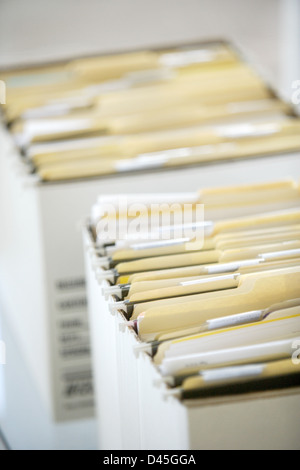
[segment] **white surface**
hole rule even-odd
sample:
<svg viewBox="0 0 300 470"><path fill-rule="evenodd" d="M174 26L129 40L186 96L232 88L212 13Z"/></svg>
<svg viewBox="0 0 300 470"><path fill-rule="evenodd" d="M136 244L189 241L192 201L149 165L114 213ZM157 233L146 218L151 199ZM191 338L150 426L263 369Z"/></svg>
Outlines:
<svg viewBox="0 0 300 470"><path fill-rule="evenodd" d="M1 305L0 307L0 338L5 341L7 353L7 365L0 365L0 428L10 448L14 450L43 450L50 449L67 450L96 449L97 444L96 433L96 420L85 420L56 424L50 420L48 411L44 405L35 383L16 342L1 314Z"/></svg>
<svg viewBox="0 0 300 470"><path fill-rule="evenodd" d="M224 37L236 41L252 54L254 60L263 65L275 84L291 98L291 82L300 78L300 0L116 0L23 0L0 0L0 68L6 66L49 61L88 54L94 54L137 47L154 46L166 43Z"/></svg>
<svg viewBox="0 0 300 470"><path fill-rule="evenodd" d="M224 36L236 40L252 52L258 62L264 64L267 70L278 77L280 56L279 43L279 0L112 0L19 0L0 0L0 64L14 64L50 60L72 56L151 45L159 45L163 43L204 39Z"/></svg>

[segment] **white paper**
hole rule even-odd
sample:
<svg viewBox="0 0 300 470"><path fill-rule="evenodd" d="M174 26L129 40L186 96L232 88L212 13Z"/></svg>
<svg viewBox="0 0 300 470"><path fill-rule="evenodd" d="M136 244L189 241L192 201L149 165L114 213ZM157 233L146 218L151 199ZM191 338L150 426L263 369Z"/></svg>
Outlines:
<svg viewBox="0 0 300 470"><path fill-rule="evenodd" d="M185 341L181 341L173 342L165 353L165 358L177 357L185 355L204 353L224 349L249 345L258 342L262 343L286 338L292 335L300 335L300 316L293 316L293 308L290 308L290 315L279 320L268 322L267 318L262 322L253 323L237 329L230 329L210 335L196 336L192 339Z"/></svg>
<svg viewBox="0 0 300 470"><path fill-rule="evenodd" d="M89 118L86 119L73 119L55 120L57 119L49 120L38 120L26 121L24 127L24 131L19 137L19 141L23 147L23 145L28 145L35 136L44 135L50 135L54 133L61 133L71 131L77 131L84 130L89 128L93 122L93 120Z"/></svg>
<svg viewBox="0 0 300 470"><path fill-rule="evenodd" d="M198 279L190 281L184 281L179 284L182 286L201 285L201 284L219 282L224 280L228 280L233 279L231 280L236 280L241 276L238 274L235 274L231 275L219 276L214 278L210 278Z"/></svg>
<svg viewBox="0 0 300 470"><path fill-rule="evenodd" d="M243 260L232 262L226 263L222 263L211 266L208 266L206 269L208 274L215 274L227 272L231 272L236 271L242 267L254 266L259 264L263 262L263 260L261 259L254 259L252 260Z"/></svg>
<svg viewBox="0 0 300 470"><path fill-rule="evenodd" d="M259 125L252 124L248 123L244 123L238 124L220 126L215 128L217 134L223 138L230 138L235 139L240 138L253 137L266 136L274 134L280 132L281 128L280 124L276 123L267 123Z"/></svg>
<svg viewBox="0 0 300 470"><path fill-rule="evenodd" d="M174 159L183 158L196 157L200 157L205 155L222 154L230 152L235 150L237 146L234 142L229 142L227 143L222 143L214 145L205 145L189 147L178 148L154 152L141 154L135 158L128 161L122 165L117 164L124 172L128 168L137 168L151 166L163 166L165 163Z"/></svg>
<svg viewBox="0 0 300 470"><path fill-rule="evenodd" d="M92 148L93 147L104 145L110 140L111 142L112 138L109 136L103 136L99 137L94 137L78 139L70 139L59 141L55 141L39 143L35 143L31 144L27 151L27 156L31 158L38 154L45 154L78 149Z"/></svg>
<svg viewBox="0 0 300 470"><path fill-rule="evenodd" d="M257 376L259 376L264 372L265 366L261 364L253 364L249 365L232 367L228 367L203 371L200 374L203 378L205 382L215 382L227 380Z"/></svg>
<svg viewBox="0 0 300 470"><path fill-rule="evenodd" d="M289 257L293 257L300 256L300 249L292 249L294 250L278 251L280 252L264 253L258 256L264 260L266 260L271 261L269 260L284 258Z"/></svg>
<svg viewBox="0 0 300 470"><path fill-rule="evenodd" d="M262 343L251 344L244 346L221 349L181 356L164 359L160 367L159 367L163 375L171 375L185 368L196 367L201 367L201 365L211 365L231 363L235 361L256 360L262 357L277 357L279 356L286 357L286 355L292 354L292 346L297 337L287 339Z"/></svg>
<svg viewBox="0 0 300 470"><path fill-rule="evenodd" d="M263 100L250 101L240 102L234 102L227 104L227 111L234 114L239 112L256 111L260 111L266 109L267 109L276 103L277 103L277 101L270 99L267 99Z"/></svg>
<svg viewBox="0 0 300 470"><path fill-rule="evenodd" d="M207 326L208 330L220 329L232 326L259 321L261 318L263 312L261 309L256 311L246 312L244 313L233 315L212 319L207 321Z"/></svg>
<svg viewBox="0 0 300 470"><path fill-rule="evenodd" d="M180 245L184 243L189 242L190 238L179 238L181 239L163 240L155 242L144 243L134 244L130 247L134 250L142 250L147 249L164 247L169 246Z"/></svg>
<svg viewBox="0 0 300 470"><path fill-rule="evenodd" d="M137 158L120 160L115 163L115 170L119 172L124 172L140 170L152 168L161 168L165 162L166 160L161 157L151 160L147 158L145 159L141 159Z"/></svg>

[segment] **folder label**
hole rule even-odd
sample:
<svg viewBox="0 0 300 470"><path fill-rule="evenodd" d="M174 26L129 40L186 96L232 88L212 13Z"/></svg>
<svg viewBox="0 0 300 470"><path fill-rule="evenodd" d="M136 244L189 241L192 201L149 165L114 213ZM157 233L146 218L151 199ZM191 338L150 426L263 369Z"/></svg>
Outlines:
<svg viewBox="0 0 300 470"><path fill-rule="evenodd" d="M209 279L209 281L210 283L223 281L226 280L230 279L234 280L238 280L240 276L239 274L231 274L229 275L219 276L215 278ZM187 286L200 284L207 283L208 281L208 279L206 278L204 279L198 279L190 281L184 281L179 284L182 286Z"/></svg>
<svg viewBox="0 0 300 470"><path fill-rule="evenodd" d="M257 365L250 364L252 365L231 367L227 367L213 370L201 371L200 374L203 378L205 382L209 382L222 381L226 379L234 379L244 377L248 377L259 376L263 373L264 365L259 364Z"/></svg>
<svg viewBox="0 0 300 470"><path fill-rule="evenodd" d="M265 99L263 100L250 101L240 102L236 102L238 103L233 102L228 104L227 107L228 112L235 113L236 113L240 111L245 111L263 110L265 107L270 101L269 99Z"/></svg>
<svg viewBox="0 0 300 470"><path fill-rule="evenodd" d="M230 315L225 317L213 319L211 320L207 320L208 330L211 330L224 328L245 323L250 323L254 322L259 321L263 312L260 310L255 311L247 312L240 314L234 315Z"/></svg>
<svg viewBox="0 0 300 470"><path fill-rule="evenodd" d="M140 155L134 159L139 162L143 161L147 161L150 159L157 162L164 163L170 159L192 157L192 156L209 155L215 153L215 152L224 153L235 150L237 146L234 142L226 142L222 143L213 145L204 145L198 146L177 148L161 151L140 154Z"/></svg>
<svg viewBox="0 0 300 470"><path fill-rule="evenodd" d="M158 248L168 246L180 245L181 244L189 241L190 240L187 236L186 238L173 239L169 240L164 240L156 242L148 243L143 243L135 244L131 245L131 248L136 251L141 250L154 248Z"/></svg>
<svg viewBox="0 0 300 470"><path fill-rule="evenodd" d="M244 123L240 124L225 126L221 126L217 128L217 132L221 137L232 138L241 138L257 136L265 136L270 135L276 133L280 131L281 127L278 123L267 123L263 125L259 126L255 126L254 124Z"/></svg>
<svg viewBox="0 0 300 470"><path fill-rule="evenodd" d="M242 267L248 267L257 265L261 263L263 259L254 259L252 260L240 260L236 262L229 263L223 264L221 263L214 266L208 266L207 269L207 273L210 274L215 274L227 272L232 272L232 271L240 269Z"/></svg>
<svg viewBox="0 0 300 470"><path fill-rule="evenodd" d="M193 50L178 52L173 53L163 54L160 59L160 63L165 66L170 67L175 67L186 66L192 64L207 62L213 61L216 55L214 51L206 49L196 49L198 50Z"/></svg>

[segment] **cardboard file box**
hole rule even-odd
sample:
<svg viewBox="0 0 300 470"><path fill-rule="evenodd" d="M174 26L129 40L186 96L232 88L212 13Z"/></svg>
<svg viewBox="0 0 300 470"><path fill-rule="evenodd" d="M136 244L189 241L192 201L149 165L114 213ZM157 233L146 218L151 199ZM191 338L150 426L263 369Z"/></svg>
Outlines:
<svg viewBox="0 0 300 470"><path fill-rule="evenodd" d="M298 152L224 161L206 164L168 168L151 168L118 173L110 176L45 183L37 180L34 174L28 174L24 163L6 127L1 124L0 131L0 215L1 219L0 242L0 298L1 310L8 318L49 412L59 421L86 417L94 415L93 390L93 374L91 366L89 322L87 312L84 260L82 249L80 224L99 194L154 192L170 192L178 190L191 191L204 187L247 183L250 178L254 183L277 178L291 177L299 170L300 161Z"/></svg>
<svg viewBox="0 0 300 470"><path fill-rule="evenodd" d="M140 341L134 330L125 324L126 320L120 311L113 315L108 306L115 298L104 299L102 288L110 285L106 280L101 283L97 280L90 251L86 251L86 266L91 334L99 449L106 450L120 449L125 450L210 450L228 449L239 450L282 450L299 449L300 387L286 389L242 394L223 397L214 397L182 401L168 394L166 385L162 382L160 374L147 353L138 351ZM83 232L84 247L93 245L88 223Z"/></svg>

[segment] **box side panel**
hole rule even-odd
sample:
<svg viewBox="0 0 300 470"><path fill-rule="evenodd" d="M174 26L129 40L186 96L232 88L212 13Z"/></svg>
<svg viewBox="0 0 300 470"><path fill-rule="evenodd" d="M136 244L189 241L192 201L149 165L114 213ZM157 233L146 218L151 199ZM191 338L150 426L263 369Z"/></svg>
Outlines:
<svg viewBox="0 0 300 470"><path fill-rule="evenodd" d="M299 390L297 394L269 395L253 397L249 399L237 400L232 399L228 403L194 406L188 408L190 428L190 443L191 449L208 450L296 450L300 450L299 434L300 412L300 397Z"/></svg>
<svg viewBox="0 0 300 470"><path fill-rule="evenodd" d="M185 450L189 449L189 441L188 424L186 410L177 399L171 397L166 400L166 388L164 384L157 385L161 377L147 354L143 353L139 356L138 364L139 370L139 403L141 426L141 448L149 450Z"/></svg>
<svg viewBox="0 0 300 470"><path fill-rule="evenodd" d="M85 250L86 266L86 276L88 299L89 297L88 310L89 321L90 327L92 368L94 380L94 387L96 403L96 414L98 434L98 448L104 450L122 449L121 428L119 402L119 392L116 356L115 333L115 318L109 314L107 304L101 294L101 290L90 262L90 254Z"/></svg>
<svg viewBox="0 0 300 470"><path fill-rule="evenodd" d="M52 388L55 405L56 419L60 421L94 416L93 385L90 358L90 341L87 311L83 253L80 225L80 219L86 214L99 191L99 187L93 184L89 186L86 184L39 187L42 204L42 215L43 234L45 246L45 256L48 311L50 326L49 332L52 364Z"/></svg>
<svg viewBox="0 0 300 470"><path fill-rule="evenodd" d="M48 343L48 323L45 299L45 289L44 285L45 267L43 263L44 248L42 239L39 196L35 187L28 185L28 178L20 172L15 149L8 134L3 127L0 127L0 212L1 216L0 231L0 303L1 313L7 317L7 321L14 333L26 361L37 383L43 399L47 406L50 407L50 361Z"/></svg>
<svg viewBox="0 0 300 470"><path fill-rule="evenodd" d="M121 315L117 315L118 327L116 334L116 340L119 366L118 370L119 374L120 409L122 432L123 449L130 450L141 449L141 440L140 436L141 430L139 403L138 376L137 360L135 355L134 348L137 342L134 333L131 328L127 327L123 330L124 319ZM120 332L120 326L122 329Z"/></svg>

